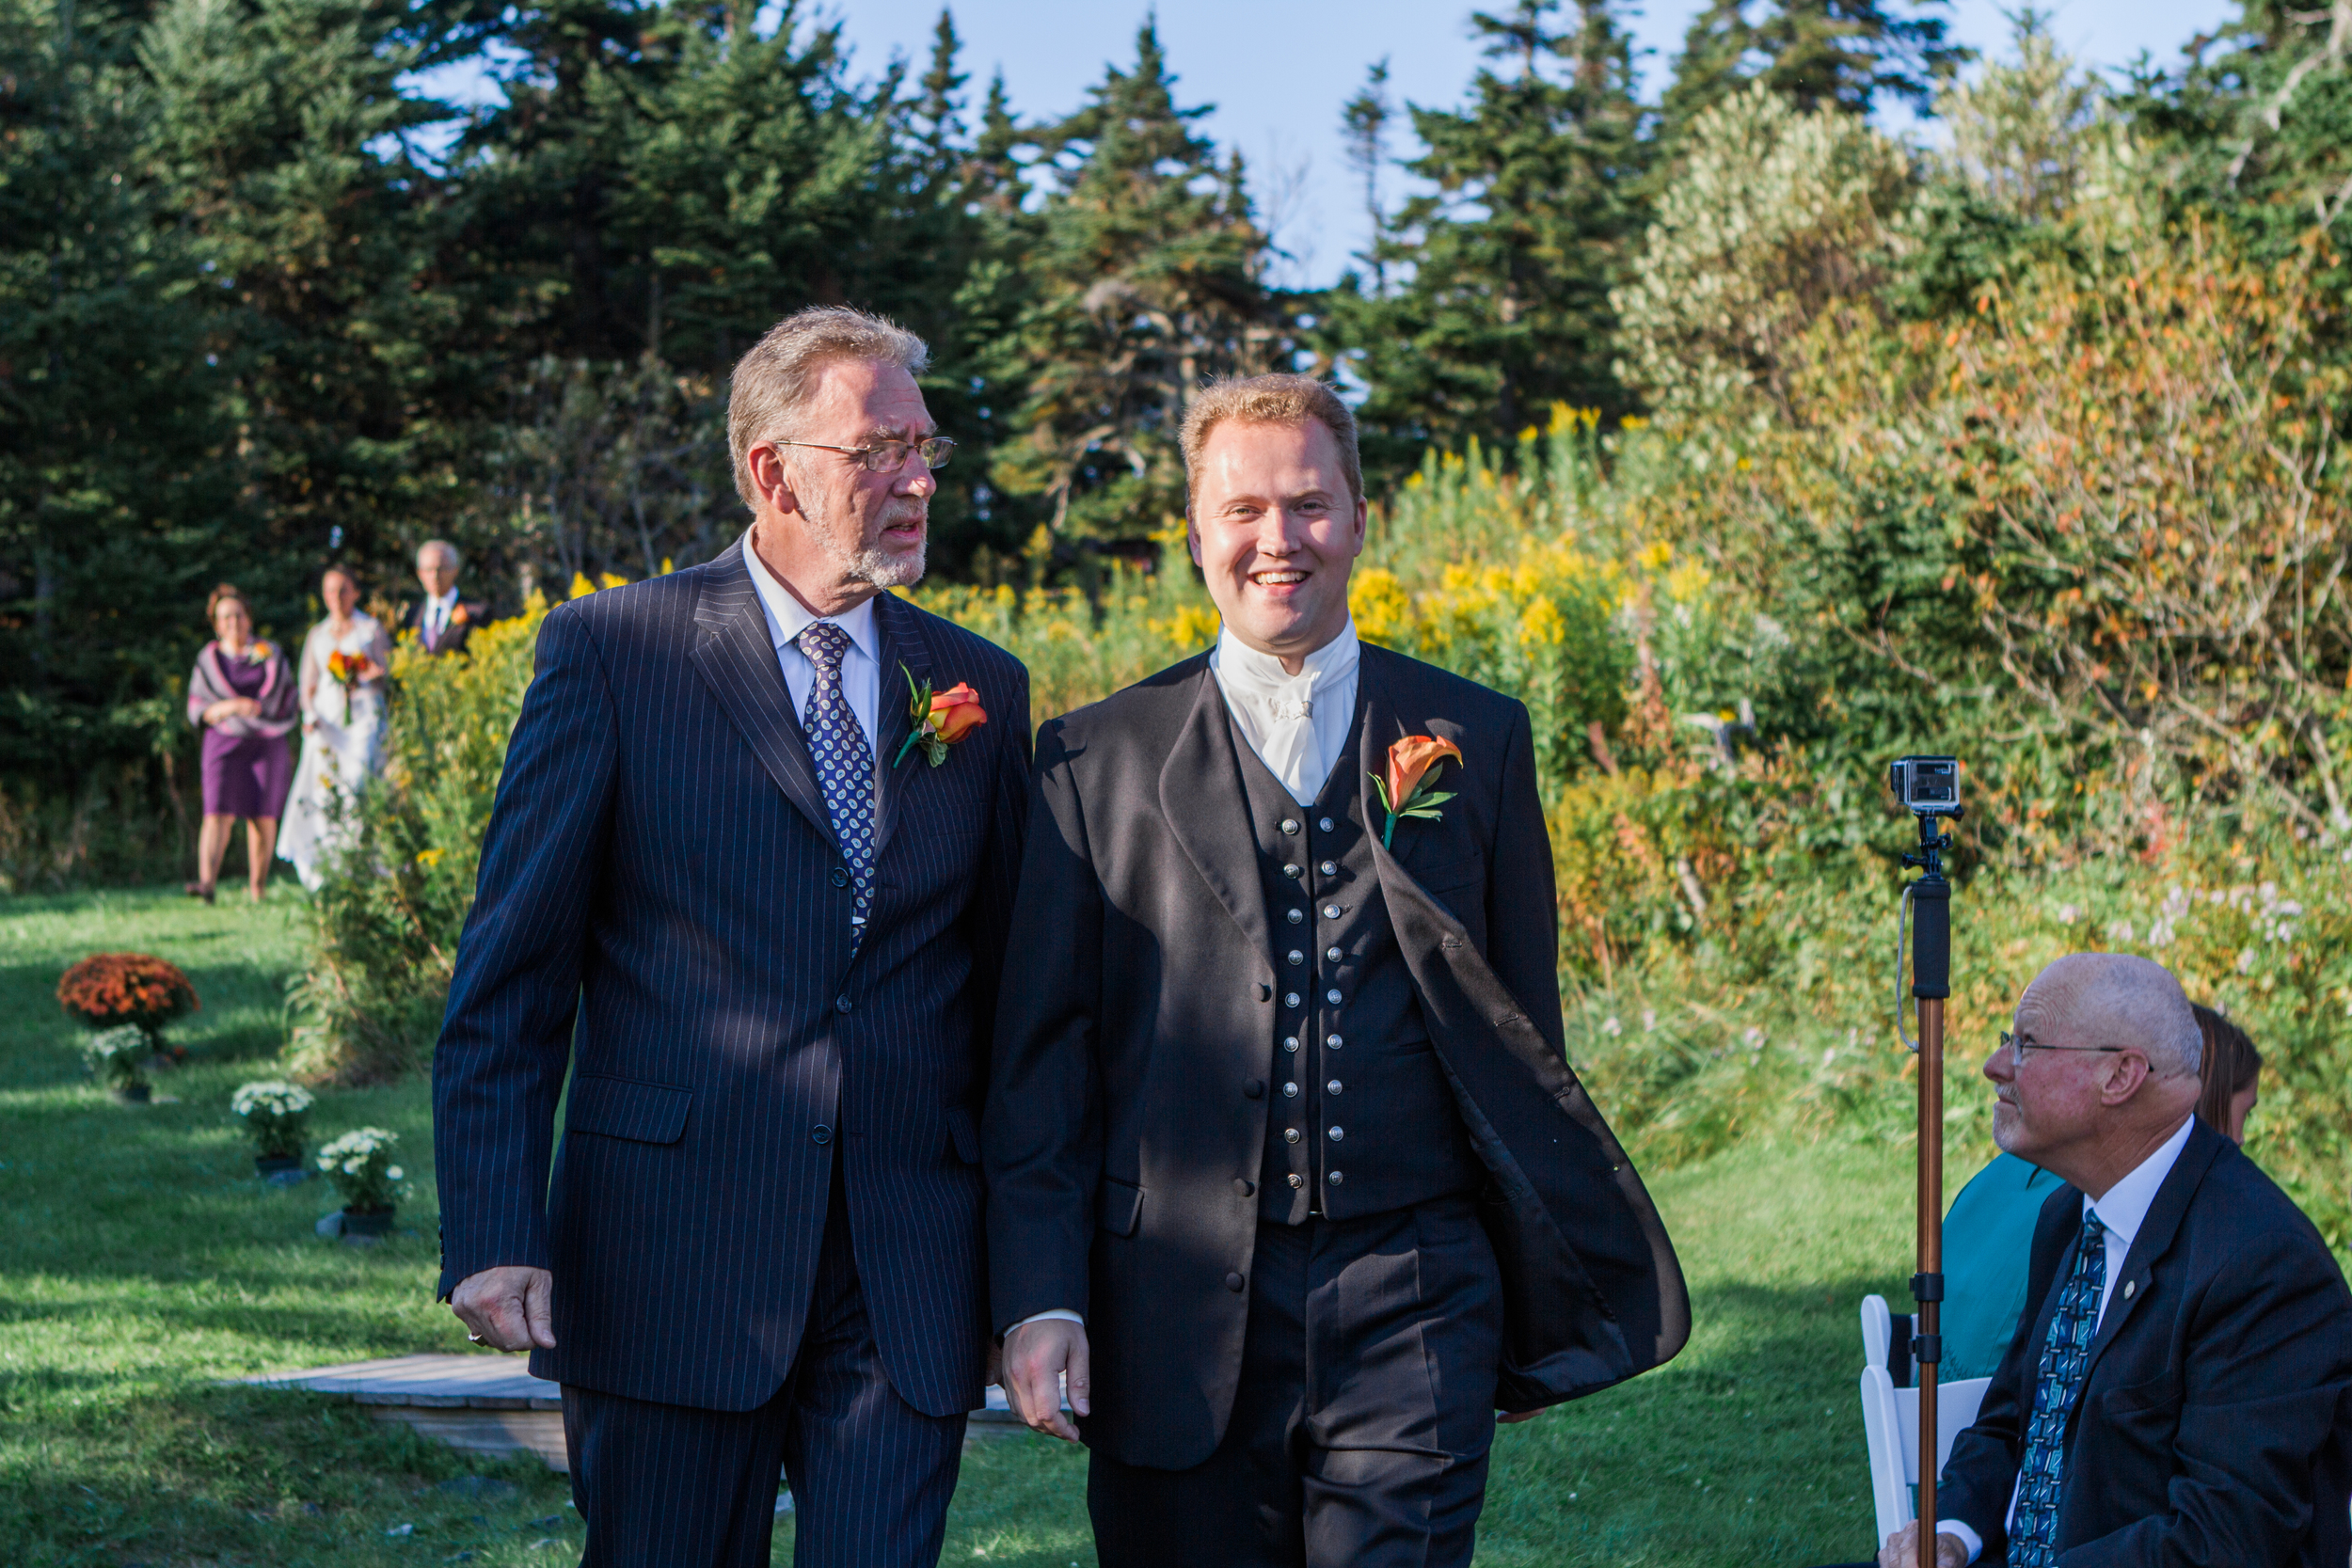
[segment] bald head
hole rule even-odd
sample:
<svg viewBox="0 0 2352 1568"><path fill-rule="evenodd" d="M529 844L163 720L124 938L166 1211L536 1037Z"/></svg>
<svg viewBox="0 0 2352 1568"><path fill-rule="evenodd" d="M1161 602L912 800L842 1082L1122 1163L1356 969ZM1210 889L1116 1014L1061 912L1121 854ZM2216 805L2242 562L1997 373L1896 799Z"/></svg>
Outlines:
<svg viewBox="0 0 2352 1568"><path fill-rule="evenodd" d="M2175 977L2162 966L2146 958L2119 954L2090 953L2065 956L2049 964L2028 987L2016 1010L2018 1032L2039 1045L2137 1047L2147 1056L2152 1077L2163 1079L2198 1076L2203 1039L2191 1005Z"/></svg>
<svg viewBox="0 0 2352 1568"><path fill-rule="evenodd" d="M2164 967L2143 958L2106 953L2062 957L2039 974L2018 1003L2014 1044L1995 1051L1982 1069L1996 1086L1994 1135L2001 1148L2050 1170L2096 1199L2186 1122L2201 1093L2201 1032L2181 986Z"/></svg>

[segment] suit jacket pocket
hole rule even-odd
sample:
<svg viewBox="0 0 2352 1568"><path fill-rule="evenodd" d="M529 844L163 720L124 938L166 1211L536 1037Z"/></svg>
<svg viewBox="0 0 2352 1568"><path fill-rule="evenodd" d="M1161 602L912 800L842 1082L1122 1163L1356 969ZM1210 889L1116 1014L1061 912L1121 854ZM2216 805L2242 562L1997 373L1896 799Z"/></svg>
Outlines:
<svg viewBox="0 0 2352 1568"><path fill-rule="evenodd" d="M1099 1183L1097 1197L1098 1225L1102 1229L1121 1237L1131 1237L1137 1227L1145 1191L1139 1186L1105 1177Z"/></svg>
<svg viewBox="0 0 2352 1568"><path fill-rule="evenodd" d="M969 1109L959 1105L946 1107L946 1115L950 1142L954 1153L965 1164L977 1165L981 1162L980 1140L975 1118Z"/></svg>
<svg viewBox="0 0 2352 1568"><path fill-rule="evenodd" d="M582 1075L571 1085L566 1120L567 1131L588 1132L654 1144L674 1144L682 1139L694 1096L691 1089L614 1077Z"/></svg>

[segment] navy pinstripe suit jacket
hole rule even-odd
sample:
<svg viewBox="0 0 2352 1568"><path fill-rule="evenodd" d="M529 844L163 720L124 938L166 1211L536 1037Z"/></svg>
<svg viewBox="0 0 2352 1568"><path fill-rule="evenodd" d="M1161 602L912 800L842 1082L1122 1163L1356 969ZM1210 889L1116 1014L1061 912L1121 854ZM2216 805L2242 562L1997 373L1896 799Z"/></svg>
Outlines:
<svg viewBox="0 0 2352 1568"><path fill-rule="evenodd" d="M639 1400L740 1411L771 1398L794 1359L815 1276L835 1154L841 1159L859 1275L892 1386L918 1410L943 1417L978 1404L987 1334L977 1113L985 1091L992 1022L1027 804L1027 672L1004 650L887 594L876 602L883 666L874 892L868 936L852 958L848 880L739 543L710 563L567 603L548 616L489 828L434 1069L444 1295L470 1273L505 1263L553 1271L556 1349L532 1354L535 1374ZM888 767L910 727L900 661L920 680L972 683L990 717L935 768L917 752ZM549 1157L568 1063L571 1072L562 1148Z"/></svg>

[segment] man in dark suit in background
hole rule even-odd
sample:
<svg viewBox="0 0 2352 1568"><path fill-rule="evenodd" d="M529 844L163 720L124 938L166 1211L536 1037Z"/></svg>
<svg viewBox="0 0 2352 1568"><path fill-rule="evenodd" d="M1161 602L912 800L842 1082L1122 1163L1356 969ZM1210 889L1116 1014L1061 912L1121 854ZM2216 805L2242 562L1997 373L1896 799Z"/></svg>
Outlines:
<svg viewBox="0 0 2352 1568"><path fill-rule="evenodd" d="M977 1119L1026 802L1027 673L1004 651L884 592L922 575L931 470L946 459L915 383L924 345L885 321L824 308L787 319L737 366L729 437L753 528L713 562L576 600L548 614L488 834L433 1074L444 1263L440 1289L481 1342L532 1352L532 1371L559 1382L588 1565L766 1564L780 1465L794 1488L798 1563L897 1568L937 1560L968 1411L979 1403L988 1354ZM909 684L975 688L988 721L929 726L909 699ZM569 1067L564 1138L549 1176L552 1122Z"/></svg>
<svg viewBox="0 0 2352 1568"><path fill-rule="evenodd" d="M2278 1187L2223 1134L2192 1115L2200 1096L2201 1030L2176 980L2151 960L2116 955L2074 955L2055 962L2029 986L1984 1073L1996 1085L1995 1141L2067 1181L2045 1202L2034 1239L2026 1312L1973 1425L1955 1439L1938 1492L1937 1564L2005 1563L2011 1567L2343 1568L2352 1548L2352 1294L2320 1235ZM1889 1538L1880 1559L1885 1568L1916 1568L1917 1524Z"/></svg>
<svg viewBox="0 0 2352 1568"><path fill-rule="evenodd" d="M1089 1509L1103 1563L1438 1568L1470 1561L1497 1409L1530 1414L1661 1365L1688 1337L1688 1302L1674 1256L1645 1192L1564 1060L1552 875L1527 710L1517 701L1356 639L1346 592L1366 522L1352 416L1328 388L1301 376L1265 376L1197 393L1184 426L1191 548L1225 622L1217 648L1045 727L985 1124L992 1292L1012 1400L1031 1427L1089 1444ZM1450 749L1446 771L1376 794L1400 744L1422 766ZM1061 1414L1062 1373L1078 1426Z"/></svg>
<svg viewBox="0 0 2352 1568"><path fill-rule="evenodd" d="M407 607L401 619L399 630L416 633L425 652L437 655L462 653L474 628L487 617L485 604L461 600L457 585L463 560L453 544L435 538L421 546L416 556L416 573L424 596Z"/></svg>

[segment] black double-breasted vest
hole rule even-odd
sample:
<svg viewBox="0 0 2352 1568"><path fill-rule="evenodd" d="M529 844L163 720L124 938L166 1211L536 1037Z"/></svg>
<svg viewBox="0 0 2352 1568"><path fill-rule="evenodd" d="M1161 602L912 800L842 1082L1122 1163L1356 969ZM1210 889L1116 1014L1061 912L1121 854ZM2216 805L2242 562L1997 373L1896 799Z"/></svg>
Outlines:
<svg viewBox="0 0 2352 1568"><path fill-rule="evenodd" d="M1402 958L1372 854L1377 825L1365 824L1355 770L1359 716L1313 806L1302 807L1256 755L1236 724L1232 736L1239 778L1257 842L1278 995L1268 1049L1268 1117L1260 1189L1261 1218L1295 1225L1315 1214L1337 1219L1386 1212L1439 1197L1476 1192L1484 1176L1432 1044L1410 972Z"/></svg>

